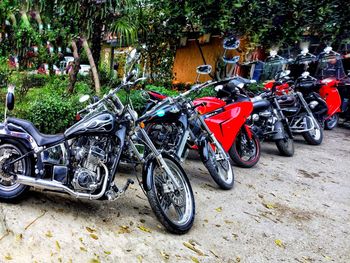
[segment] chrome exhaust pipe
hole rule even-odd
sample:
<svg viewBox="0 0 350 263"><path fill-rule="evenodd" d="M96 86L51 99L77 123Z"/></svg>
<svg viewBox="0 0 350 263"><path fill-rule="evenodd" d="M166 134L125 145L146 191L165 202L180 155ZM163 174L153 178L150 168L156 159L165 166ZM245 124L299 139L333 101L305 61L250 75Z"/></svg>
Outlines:
<svg viewBox="0 0 350 263"><path fill-rule="evenodd" d="M95 195L84 193L75 192L75 191L65 186L60 183L54 181L50 181L21 175L17 175L17 179L16 182L25 185L31 186L36 188L68 193L68 194L77 198L86 199L91 199L89 200L97 199L101 198L104 194L106 192L109 174L108 169L105 164L101 162L100 164L102 165L105 171L105 176L102 187L101 191L97 194Z"/></svg>

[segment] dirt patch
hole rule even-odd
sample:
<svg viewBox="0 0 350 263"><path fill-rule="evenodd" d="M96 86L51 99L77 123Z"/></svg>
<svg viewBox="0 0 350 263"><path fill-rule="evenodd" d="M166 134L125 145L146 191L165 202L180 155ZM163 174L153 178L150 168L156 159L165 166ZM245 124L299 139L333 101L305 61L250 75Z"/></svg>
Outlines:
<svg viewBox="0 0 350 263"><path fill-rule="evenodd" d="M317 177L321 177L320 176L319 174L314 172L310 173L304 170L300 169L298 171L303 177L313 179Z"/></svg>
<svg viewBox="0 0 350 263"><path fill-rule="evenodd" d="M339 148L350 151L350 143L343 140L344 134L350 135L350 130L336 129L332 131L325 131L323 144L316 147L300 143L295 144L295 154L292 159L279 156L274 143L261 143L262 151L261 162L253 169L241 169L234 167L236 181L234 188L229 191L222 191L216 186L198 157L185 161L184 168L191 180L196 202L196 216L193 228L188 234L180 236L170 234L160 225L150 208L147 199L138 185L132 185L125 195L115 202L82 201L60 195L31 191L28 198L17 204L0 203L0 262L171 262L239 262L243 263L260 262L335 262L346 263L350 262L349 224L350 198L349 155L339 152ZM131 170L126 167L117 176L117 184L122 186L129 177L136 180ZM329 163L329 157L334 158L337 162ZM6 214L6 225L1 224ZM6 235L6 228L10 231Z"/></svg>

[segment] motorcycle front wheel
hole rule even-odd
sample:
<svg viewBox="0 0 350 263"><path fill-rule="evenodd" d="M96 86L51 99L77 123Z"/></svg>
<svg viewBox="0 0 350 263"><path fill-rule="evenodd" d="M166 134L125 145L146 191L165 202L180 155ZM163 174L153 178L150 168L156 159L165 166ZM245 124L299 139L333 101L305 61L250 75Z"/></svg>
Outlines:
<svg viewBox="0 0 350 263"><path fill-rule="evenodd" d="M260 142L257 136L253 133L252 132L252 137L250 140L248 137L245 133L241 131L237 136L234 143L231 147L229 151L229 154L231 158L237 166L244 168L250 168L256 165L256 164L259 160L260 156Z"/></svg>
<svg viewBox="0 0 350 263"><path fill-rule="evenodd" d="M311 145L319 145L322 143L323 139L323 130L320 125L317 124L319 123L315 123L314 125L314 129L306 132L302 133L302 135L307 143Z"/></svg>
<svg viewBox="0 0 350 263"><path fill-rule="evenodd" d="M277 141L275 142L278 149L281 154L281 155L285 156L290 157L294 155L294 140L287 135L286 136L284 139L275 140Z"/></svg>
<svg viewBox="0 0 350 263"><path fill-rule="evenodd" d="M217 147L211 146L209 143L208 148L208 154L207 158L204 158L203 150L204 149L200 150L200 155L203 162L205 166L208 170L211 176L216 183L221 189L226 190L232 189L234 182L234 175L232 167L230 162L225 152L223 152Z"/></svg>
<svg viewBox="0 0 350 263"><path fill-rule="evenodd" d="M180 186L181 187L177 188L163 168L159 166L158 161L153 163L151 174L148 178L151 188L146 190L147 196L152 209L158 219L169 232L176 234L183 234L189 231L193 224L195 216L195 203L192 188L185 172L177 161L173 158L167 155L163 155L163 159L171 171Z"/></svg>

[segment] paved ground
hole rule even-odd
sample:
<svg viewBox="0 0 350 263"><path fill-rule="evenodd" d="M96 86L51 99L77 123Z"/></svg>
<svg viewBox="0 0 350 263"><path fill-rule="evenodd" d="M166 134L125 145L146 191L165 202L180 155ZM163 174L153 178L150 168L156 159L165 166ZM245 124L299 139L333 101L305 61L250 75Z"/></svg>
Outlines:
<svg viewBox="0 0 350 263"><path fill-rule="evenodd" d="M301 139L296 141L296 155L292 158L279 157L275 144L263 143L261 162L253 169L235 169L236 185L231 191L219 191L196 156L186 162L185 168L189 175L195 192L197 211L194 227L187 235L177 236L166 233L154 216L140 188L135 185L128 191L126 195L114 203L105 203L81 201L61 196L33 191L30 198L18 204L0 204L0 262L157 262L161 261L176 262L350 262L350 130L338 129L326 133L323 145L318 147L308 146ZM188 247L195 247L195 252Z"/></svg>

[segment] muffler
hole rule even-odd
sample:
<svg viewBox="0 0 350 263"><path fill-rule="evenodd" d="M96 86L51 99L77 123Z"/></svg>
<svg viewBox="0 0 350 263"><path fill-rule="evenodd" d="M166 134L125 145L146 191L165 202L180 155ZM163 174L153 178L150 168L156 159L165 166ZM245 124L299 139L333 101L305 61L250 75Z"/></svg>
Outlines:
<svg viewBox="0 0 350 263"><path fill-rule="evenodd" d="M95 195L84 193L80 193L73 190L65 186L58 182L45 180L43 179L38 179L31 177L21 175L17 175L17 178L16 183L19 183L25 185L31 186L35 188L46 190L50 190L59 192L63 192L68 193L68 194L77 198L88 199L97 199L101 198L104 194L106 190L108 181L109 174L108 169L103 163L100 163L103 167L105 171L105 175L101 191L97 194Z"/></svg>

